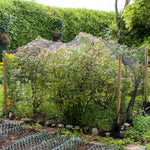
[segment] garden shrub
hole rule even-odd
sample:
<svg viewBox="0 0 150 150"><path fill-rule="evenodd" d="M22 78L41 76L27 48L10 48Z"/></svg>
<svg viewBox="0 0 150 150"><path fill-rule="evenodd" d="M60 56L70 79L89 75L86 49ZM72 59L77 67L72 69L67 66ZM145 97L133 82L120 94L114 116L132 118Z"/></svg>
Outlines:
<svg viewBox="0 0 150 150"><path fill-rule="evenodd" d="M150 123L150 117L146 116L143 116L141 112L140 113L135 115L133 119L133 126L132 126L129 128L124 132L125 136L133 139L136 141L136 140L140 140L143 141L143 139L145 143L150 141L150 127L149 129Z"/></svg>
<svg viewBox="0 0 150 150"><path fill-rule="evenodd" d="M13 106L14 108L16 107L15 104L17 105L16 101L21 101L25 104L26 103L28 103L30 107L31 110L32 108L32 117L36 118L37 114L38 114L37 110L40 105L46 100L49 98L49 94L46 94L49 89L47 84L47 76L45 76L48 70L46 69L42 69L44 68L44 64L41 63L41 59L37 59L32 56L30 56L30 52L29 49L26 49L26 52L21 55L20 56L18 59L16 58L15 63L11 63L10 67L12 64L16 64L19 63L19 66L15 67L15 71L16 72L12 72L12 71L14 68L11 68L9 73L9 69L7 72L8 81L7 81L9 89L9 96L12 102L13 102ZM39 50L35 49L33 54L36 56L40 52L40 48ZM10 64L9 60L7 63ZM14 93L14 88L16 89Z"/></svg>
<svg viewBox="0 0 150 150"><path fill-rule="evenodd" d="M7 75L8 81L9 98L11 103L10 108L17 112L17 109L21 107L17 105L23 105L31 109L27 115L36 119L41 116L46 119L51 118L51 115L60 119L60 121L66 124L80 125L82 127L87 124L91 127L98 126L100 130L110 129L115 120L116 96L117 78L118 62L112 53L105 45L100 38L94 38L90 35L88 36L82 33L75 39L78 44L73 46L62 46L55 50L53 46L48 49L33 47L28 47L22 50L19 50L14 57L14 62L9 62L13 59L8 60L8 73ZM132 75L123 65L122 68L123 72L122 79L122 86L126 92L122 92L122 97L128 93L130 93L130 87L132 87L132 82L130 82ZM52 110L52 106L55 106L56 110Z"/></svg>

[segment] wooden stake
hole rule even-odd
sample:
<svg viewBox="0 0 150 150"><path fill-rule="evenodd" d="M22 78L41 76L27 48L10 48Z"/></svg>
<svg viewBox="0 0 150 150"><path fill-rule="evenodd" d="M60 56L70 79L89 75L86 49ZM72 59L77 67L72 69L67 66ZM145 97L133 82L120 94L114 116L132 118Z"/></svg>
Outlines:
<svg viewBox="0 0 150 150"><path fill-rule="evenodd" d="M117 110L116 117L117 125L119 126L120 112L120 98L121 84L121 70L122 60L122 56L123 55L119 54L119 58L118 67L118 76L117 89Z"/></svg>
<svg viewBox="0 0 150 150"><path fill-rule="evenodd" d="M148 99L148 48L145 48L145 107L147 105Z"/></svg>
<svg viewBox="0 0 150 150"><path fill-rule="evenodd" d="M6 78L6 51L3 51L3 63L4 75L3 79L4 85L4 103L5 111L5 115L7 115L7 91Z"/></svg>

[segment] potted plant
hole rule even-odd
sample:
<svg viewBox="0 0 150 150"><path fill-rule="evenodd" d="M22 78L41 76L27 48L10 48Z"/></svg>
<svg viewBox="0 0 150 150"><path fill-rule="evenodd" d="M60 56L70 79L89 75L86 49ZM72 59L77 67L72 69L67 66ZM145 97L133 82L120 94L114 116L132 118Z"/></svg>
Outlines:
<svg viewBox="0 0 150 150"><path fill-rule="evenodd" d="M9 35L4 32L1 34L0 35L0 40L3 44L8 45L9 45L10 42Z"/></svg>
<svg viewBox="0 0 150 150"><path fill-rule="evenodd" d="M63 23L61 19L57 18L56 17L53 21L52 35L54 41L60 40L63 32Z"/></svg>
<svg viewBox="0 0 150 150"><path fill-rule="evenodd" d="M56 26L55 30L52 31L52 36L55 37L59 37L61 33L60 29L58 29L60 28Z"/></svg>

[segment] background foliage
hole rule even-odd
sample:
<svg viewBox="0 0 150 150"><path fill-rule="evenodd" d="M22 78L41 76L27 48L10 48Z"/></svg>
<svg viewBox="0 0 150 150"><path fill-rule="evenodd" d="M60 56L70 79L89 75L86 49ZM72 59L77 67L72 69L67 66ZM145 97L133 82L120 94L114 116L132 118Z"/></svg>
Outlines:
<svg viewBox="0 0 150 150"><path fill-rule="evenodd" d="M134 42L138 41L140 43L138 44L139 43L135 44L139 46L139 44L140 44L150 36L150 12L149 14L150 8L150 1L148 0L137 0L135 1L134 2L134 3L127 6L123 14L123 18L125 22L125 26L130 30L130 32L134 33L134 36L135 34L137 40Z"/></svg>
<svg viewBox="0 0 150 150"><path fill-rule="evenodd" d="M11 39L11 45L9 49L15 49L29 42L40 36L49 40L52 40L52 32L53 28L54 18L58 18L62 20L64 26L63 29L63 37L60 39L64 42L68 42L72 41L79 32L84 32L89 33L95 36L101 36L106 39L114 39L119 40L119 43L124 44L130 46L141 46L144 41L149 37L150 30L149 25L149 21L150 15L149 17L150 2L147 0L138 0L131 4L126 7L125 11L119 13L119 22L121 27L118 32L115 17L115 12L107 12L99 11L84 9L60 8L51 7L38 4L32 1L20 0L1 0L1 4L0 13L1 11L0 21L3 28L7 30L10 35Z"/></svg>
<svg viewBox="0 0 150 150"><path fill-rule="evenodd" d="M11 17L13 23L11 24L8 32L9 32L11 39L11 45L10 49L14 49L26 44L36 38L37 38L38 35L40 35L46 38L51 39L51 28L53 24L52 23L52 18L43 6L43 8L39 5L33 2L28 1L8 0L6 1L2 0L1 2L2 6L0 9L1 13L3 14L7 14L7 16ZM2 22L4 18L0 18L1 23ZM9 2L9 6L8 4Z"/></svg>
<svg viewBox="0 0 150 150"><path fill-rule="evenodd" d="M9 28L9 32L11 39L11 45L10 49L15 49L33 40L39 36L39 35L44 38L51 40L52 40L51 31L52 33L53 23L53 18L58 18L62 19L64 26L63 42L67 42L72 41L75 37L81 31L88 33L90 33L96 36L98 36L103 35L104 29L104 28L108 27L110 23L114 20L114 13L110 12L110 13L99 11L90 10L82 9L63 9L50 7L41 5L34 2L22 0L2 0L0 10L3 16L4 16L5 13L5 19L6 19L11 16L12 23L11 23ZM4 17L2 18L0 15L0 21L5 27L8 26L3 23Z"/></svg>

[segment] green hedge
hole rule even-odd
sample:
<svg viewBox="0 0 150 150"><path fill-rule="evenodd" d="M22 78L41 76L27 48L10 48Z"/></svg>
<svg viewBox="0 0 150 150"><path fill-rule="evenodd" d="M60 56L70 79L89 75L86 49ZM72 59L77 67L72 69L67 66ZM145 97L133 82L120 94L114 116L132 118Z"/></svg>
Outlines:
<svg viewBox="0 0 150 150"><path fill-rule="evenodd" d="M90 10L86 9L72 9L66 8L62 9L58 8L58 14L57 14L61 19L62 17L63 22L65 26L64 32L64 36L63 41L66 42L73 40L78 33L82 31L83 32L87 32L85 33L91 34L95 36L102 36L104 33L104 29L109 27L109 26L114 20L114 13L110 13L101 11Z"/></svg>
<svg viewBox="0 0 150 150"><path fill-rule="evenodd" d="M53 18L58 18L62 19L64 26L63 38L63 42L68 42L74 39L75 37L80 31L92 34L96 36L100 36L104 34L104 29L108 27L114 20L114 13L110 12L111 13L100 11L91 10L83 9L68 9L57 8L46 6L29 1L21 0L1 0L0 4L1 6L0 10L2 14L10 18L11 18L9 28L6 27L10 35L11 39L11 44L10 49L15 49L31 41L39 36L39 35L47 39L52 40L51 31L52 33L53 21L52 23ZM0 17L0 24L2 21L2 17Z"/></svg>
<svg viewBox="0 0 150 150"><path fill-rule="evenodd" d="M8 32L9 32L11 39L11 49L14 49L27 43L35 39L39 35L40 35L45 38L50 39L52 39L51 38L52 18L45 9L40 6L42 5L39 5L33 2L12 0L8 0L7 2L12 4L8 6L6 2L2 2L4 7L1 10L3 14L7 14L12 16L10 27Z"/></svg>

